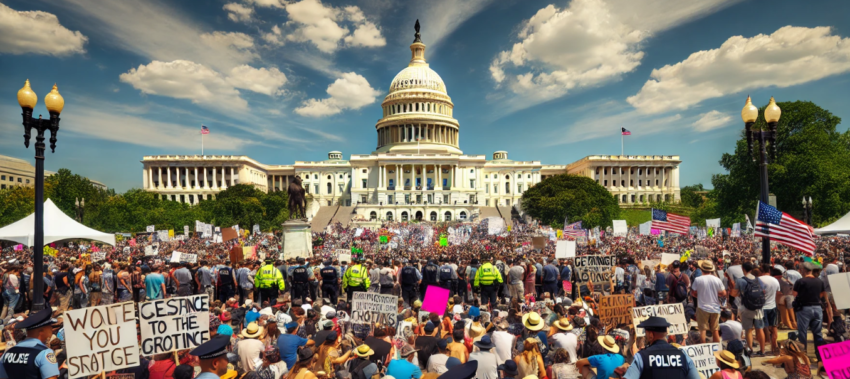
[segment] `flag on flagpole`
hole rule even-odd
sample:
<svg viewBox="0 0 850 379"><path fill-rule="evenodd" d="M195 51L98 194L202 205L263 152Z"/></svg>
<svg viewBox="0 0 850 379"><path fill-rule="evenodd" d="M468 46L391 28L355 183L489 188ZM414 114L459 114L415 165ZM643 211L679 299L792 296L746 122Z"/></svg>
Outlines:
<svg viewBox="0 0 850 379"><path fill-rule="evenodd" d="M575 238L576 237L586 237L586 230L582 229L582 221L579 221L565 226L563 232L563 236L567 236Z"/></svg>
<svg viewBox="0 0 850 379"><path fill-rule="evenodd" d="M631 135L631 132L623 127L621 127L622 136L623 135Z"/></svg>
<svg viewBox="0 0 850 379"><path fill-rule="evenodd" d="M812 256L816 248L813 238L813 230L811 227L774 207L759 201L756 214L756 226L754 236L759 237L767 237L771 240L796 249Z"/></svg>
<svg viewBox="0 0 850 379"><path fill-rule="evenodd" d="M685 216L676 215L659 209L651 209L652 217L652 228L671 232L683 235L688 235L690 224L690 218Z"/></svg>
<svg viewBox="0 0 850 379"><path fill-rule="evenodd" d="M746 219L747 223L746 230L748 232L751 230L753 230L753 227L750 219L748 215L749 214L745 214Z"/></svg>
<svg viewBox="0 0 850 379"><path fill-rule="evenodd" d="M202 124L201 133L202 134L208 134L210 133L208 127L207 127L203 125Z"/></svg>

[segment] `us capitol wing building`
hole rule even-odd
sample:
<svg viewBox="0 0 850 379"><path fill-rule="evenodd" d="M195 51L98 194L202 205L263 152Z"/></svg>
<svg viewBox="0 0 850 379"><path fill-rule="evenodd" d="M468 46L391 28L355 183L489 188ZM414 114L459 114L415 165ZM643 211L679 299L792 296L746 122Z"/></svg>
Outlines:
<svg viewBox="0 0 850 379"><path fill-rule="evenodd" d="M598 155L588 156L568 165L545 165L538 161L515 161L508 159L508 151L495 151L489 161L485 155L466 155L460 149L460 124L453 116L454 105L440 76L430 68L425 59L426 47L417 31L411 47L412 57L408 66L396 75L382 104L382 118L376 123L377 149L370 154L353 154L346 161L341 151L330 151L325 161L298 161L290 165L267 165L245 156L199 155L159 155L142 157L144 189L159 194L165 199L194 204L215 197L216 193L236 184L251 184L264 191L285 191L294 176L299 176L308 195L308 216L330 219L339 215L368 220L422 220L439 221L471 219L477 217L501 216L510 219L510 214L520 210L520 200L524 191L551 176L567 173L589 177L605 187L623 204L680 200L679 175L680 156L640 156Z"/></svg>

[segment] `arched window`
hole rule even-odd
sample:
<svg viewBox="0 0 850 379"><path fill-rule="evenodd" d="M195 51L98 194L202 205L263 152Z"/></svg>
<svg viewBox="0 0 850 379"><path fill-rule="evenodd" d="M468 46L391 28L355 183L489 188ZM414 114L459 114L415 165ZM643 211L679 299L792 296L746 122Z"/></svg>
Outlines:
<svg viewBox="0 0 850 379"><path fill-rule="evenodd" d="M331 183L326 183L327 187L327 194L331 194L332 192L332 188Z"/></svg>
<svg viewBox="0 0 850 379"><path fill-rule="evenodd" d="M377 215L375 211L371 211L373 212L370 212L370 220L374 220L373 221L377 219Z"/></svg>
<svg viewBox="0 0 850 379"><path fill-rule="evenodd" d="M393 221L393 216L392 212L387 212L386 217L387 220L389 221Z"/></svg>
<svg viewBox="0 0 850 379"><path fill-rule="evenodd" d="M444 221L451 221L452 217L452 216L450 211L446 211L444 215Z"/></svg>
<svg viewBox="0 0 850 379"><path fill-rule="evenodd" d="M437 212L433 211L430 214L430 220L436 222L437 220Z"/></svg>
<svg viewBox="0 0 850 379"><path fill-rule="evenodd" d="M459 218L461 220L465 220L467 216L466 212L462 211L461 213L460 211Z"/></svg>
<svg viewBox="0 0 850 379"><path fill-rule="evenodd" d="M401 213L401 221L408 221L408 213L405 211Z"/></svg>
<svg viewBox="0 0 850 379"><path fill-rule="evenodd" d="M626 203L627 201L627 195L622 195L621 203L622 201L622 203Z"/></svg>
<svg viewBox="0 0 850 379"><path fill-rule="evenodd" d="M505 178L506 180L510 180L510 175L506 175Z"/></svg>
<svg viewBox="0 0 850 379"><path fill-rule="evenodd" d="M318 175L316 174L314 174L314 180L318 180Z"/></svg>

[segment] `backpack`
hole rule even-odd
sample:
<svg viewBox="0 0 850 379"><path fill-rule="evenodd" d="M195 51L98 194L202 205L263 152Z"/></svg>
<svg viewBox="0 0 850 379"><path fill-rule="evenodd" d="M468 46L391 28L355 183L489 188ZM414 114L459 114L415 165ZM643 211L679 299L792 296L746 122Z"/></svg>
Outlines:
<svg viewBox="0 0 850 379"><path fill-rule="evenodd" d="M740 293L742 304L743 306L752 311L762 309L766 300L765 292L758 281L758 279L751 279L744 277L742 279L746 281L746 285Z"/></svg>
<svg viewBox="0 0 850 379"><path fill-rule="evenodd" d="M451 280L452 280L452 276L451 271L452 273L451 267L447 266L440 268L440 281L443 282L447 282Z"/></svg>
<svg viewBox="0 0 850 379"><path fill-rule="evenodd" d="M672 288L670 290L674 297L678 301L683 301L687 298L688 294L688 290L686 282L682 279L681 281L682 275L681 273L678 277L674 275L673 278Z"/></svg>

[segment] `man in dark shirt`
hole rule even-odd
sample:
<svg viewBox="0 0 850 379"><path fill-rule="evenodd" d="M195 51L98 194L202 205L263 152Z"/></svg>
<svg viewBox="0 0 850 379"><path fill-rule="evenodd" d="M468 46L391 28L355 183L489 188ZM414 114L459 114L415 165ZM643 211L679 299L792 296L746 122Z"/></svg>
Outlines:
<svg viewBox="0 0 850 379"><path fill-rule="evenodd" d="M428 361L431 355L438 353L437 347L440 340L435 335L438 331L434 324L430 320L424 327L425 335L416 338L415 347L418 351L417 354L420 368L427 368Z"/></svg>
<svg viewBox="0 0 850 379"><path fill-rule="evenodd" d="M387 330L383 327L376 327L374 331L374 336L369 336L364 340L364 344L368 345L375 353L368 358L374 363L378 364L379 368L383 368L385 364L389 361L387 358L393 345L389 342L383 340L387 335Z"/></svg>
<svg viewBox="0 0 850 379"><path fill-rule="evenodd" d="M803 346L805 352L808 329L812 331L814 342L822 338L823 308L820 299L822 299L828 314L828 319L832 320L831 308L824 283L821 279L817 278L815 271L821 270L811 262L805 262L800 269L803 278L796 281L793 288L792 294L795 298L793 305L798 324L799 341Z"/></svg>

